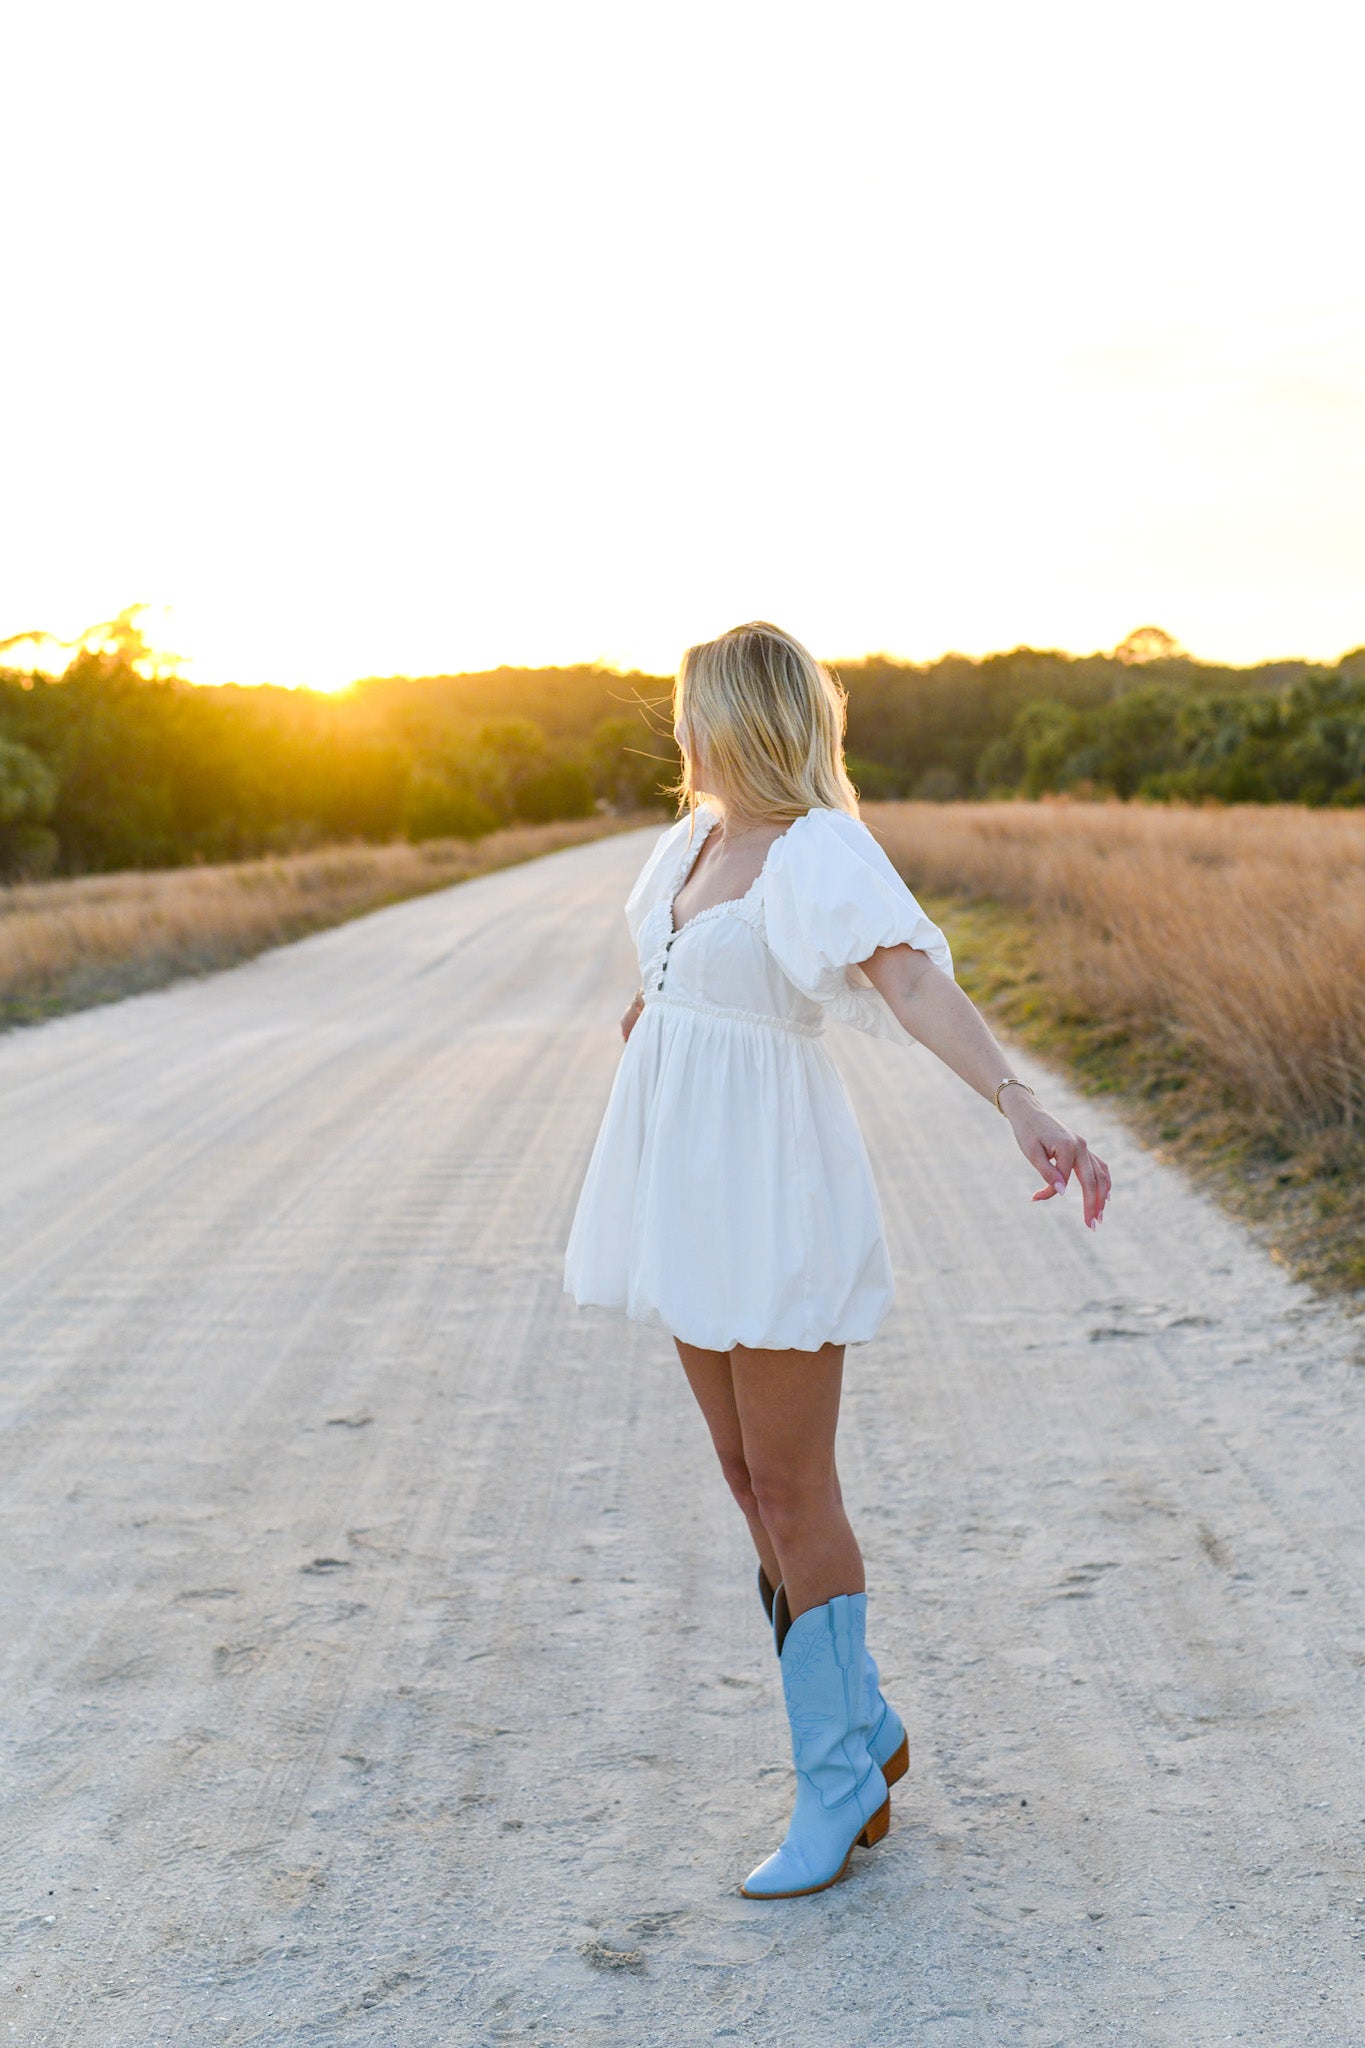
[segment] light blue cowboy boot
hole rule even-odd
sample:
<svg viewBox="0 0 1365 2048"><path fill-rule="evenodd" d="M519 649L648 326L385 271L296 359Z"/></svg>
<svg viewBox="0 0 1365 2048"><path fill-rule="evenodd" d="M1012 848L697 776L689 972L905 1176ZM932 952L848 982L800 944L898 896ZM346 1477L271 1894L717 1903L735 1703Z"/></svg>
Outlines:
<svg viewBox="0 0 1365 2048"><path fill-rule="evenodd" d="M908 1770L908 1737L903 1722L881 1693L878 1667L870 1652L865 1651L865 1662L868 1691L867 1716L870 1731L867 1738L869 1752L882 1771L888 1786L898 1781ZM761 1563L757 1567L759 1592L774 1635L775 1646L780 1654L782 1640L790 1620L783 1583L774 1589Z"/></svg>
<svg viewBox="0 0 1365 2048"><path fill-rule="evenodd" d="M866 1594L839 1595L798 1615L787 1628L779 1657L797 1777L796 1804L783 1844L746 1878L739 1891L752 1898L783 1898L807 1894L830 1886L842 1876L856 1844L870 1846L886 1834L891 1804L884 1775L869 1753L866 1741L865 1625Z"/></svg>

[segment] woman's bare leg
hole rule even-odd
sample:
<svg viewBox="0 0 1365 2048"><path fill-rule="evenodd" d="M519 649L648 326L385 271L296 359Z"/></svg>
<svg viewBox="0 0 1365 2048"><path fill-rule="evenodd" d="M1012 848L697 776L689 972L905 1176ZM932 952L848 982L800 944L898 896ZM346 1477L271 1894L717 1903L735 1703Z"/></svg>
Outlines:
<svg viewBox="0 0 1365 2048"><path fill-rule="evenodd" d="M818 1352L760 1350L736 1345L730 1354L731 1383L740 1432L740 1450L760 1522L775 1549L791 1618L840 1594L862 1593L866 1588L862 1556L843 1506L835 1459L835 1440L842 1381L844 1346L826 1345Z"/></svg>
<svg viewBox="0 0 1365 2048"><path fill-rule="evenodd" d="M701 1349L675 1338L675 1343L690 1384L706 1422L727 1484L746 1518L762 1566L771 1586L776 1587L782 1575L775 1548L759 1513L744 1456L740 1426L735 1401L730 1357L727 1353Z"/></svg>

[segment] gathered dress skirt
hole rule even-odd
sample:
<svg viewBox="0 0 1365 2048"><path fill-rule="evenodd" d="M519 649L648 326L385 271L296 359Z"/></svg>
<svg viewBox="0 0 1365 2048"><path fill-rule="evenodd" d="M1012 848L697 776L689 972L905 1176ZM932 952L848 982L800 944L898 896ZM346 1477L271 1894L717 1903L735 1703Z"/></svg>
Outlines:
<svg viewBox="0 0 1365 2048"><path fill-rule="evenodd" d="M867 1152L843 1078L815 1032L656 1000L647 1004L630 1033L587 1171L566 1254L569 1283L578 1302L609 1305L701 1348L808 1348L870 1340L895 1295L881 1208Z"/></svg>

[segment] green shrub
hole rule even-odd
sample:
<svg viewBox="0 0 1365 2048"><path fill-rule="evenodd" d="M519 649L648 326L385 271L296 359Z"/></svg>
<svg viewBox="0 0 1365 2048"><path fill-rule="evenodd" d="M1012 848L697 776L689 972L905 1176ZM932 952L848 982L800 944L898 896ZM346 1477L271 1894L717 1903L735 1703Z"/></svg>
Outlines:
<svg viewBox="0 0 1365 2048"><path fill-rule="evenodd" d="M0 736L0 874L10 877L38 877L50 873L57 860L58 843L56 835L46 827L57 797L58 779L44 760L27 745Z"/></svg>
<svg viewBox="0 0 1365 2048"><path fill-rule="evenodd" d="M526 823L545 823L589 816L595 809L595 797L591 774L582 762L570 759L553 763L522 778L515 796L515 817Z"/></svg>
<svg viewBox="0 0 1365 2048"><path fill-rule="evenodd" d="M403 816L404 835L413 842L451 838L477 840L495 830L502 821L496 811L472 789L437 773L419 771L412 777Z"/></svg>

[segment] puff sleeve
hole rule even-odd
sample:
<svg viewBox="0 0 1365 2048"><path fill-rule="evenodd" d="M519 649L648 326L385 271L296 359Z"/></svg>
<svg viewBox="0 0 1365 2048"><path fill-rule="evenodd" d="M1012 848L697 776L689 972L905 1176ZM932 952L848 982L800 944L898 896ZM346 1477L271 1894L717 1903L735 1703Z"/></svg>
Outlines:
<svg viewBox="0 0 1365 2048"><path fill-rule="evenodd" d="M840 811L823 809L809 811L774 843L763 883L767 945L789 981L834 1017L871 1035L906 1045L917 1044L857 964L879 948L904 943L921 950L948 975L954 974L950 945L941 929L929 919L877 840L860 820Z"/></svg>

